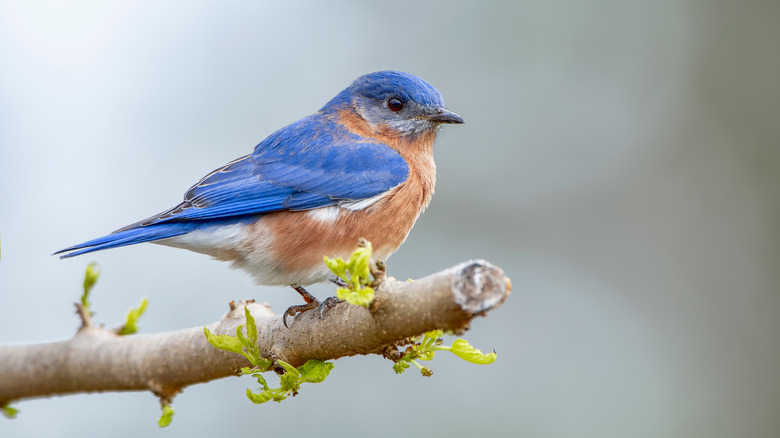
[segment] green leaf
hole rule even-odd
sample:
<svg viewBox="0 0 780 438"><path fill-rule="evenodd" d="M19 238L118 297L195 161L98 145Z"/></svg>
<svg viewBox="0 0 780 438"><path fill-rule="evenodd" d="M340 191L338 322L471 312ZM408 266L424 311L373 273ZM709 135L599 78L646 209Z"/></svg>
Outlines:
<svg viewBox="0 0 780 438"><path fill-rule="evenodd" d="M227 335L213 335L204 325L204 333L209 343L216 348L226 351L240 354L249 360L252 365L264 371L268 369L272 364L272 360L260 357L260 353L257 344L257 331L254 319L249 311L245 308L245 314L248 316L247 321L247 335L245 336L242 331L245 326L241 325L236 328L236 336L234 337Z"/></svg>
<svg viewBox="0 0 780 438"><path fill-rule="evenodd" d="M435 352L430 350L422 350L424 351L419 351L416 358L421 360L428 361L432 360L434 357Z"/></svg>
<svg viewBox="0 0 780 438"><path fill-rule="evenodd" d="M444 336L444 331L442 330L431 330L433 331L426 332L424 336L425 342L427 343L434 342Z"/></svg>
<svg viewBox="0 0 780 438"><path fill-rule="evenodd" d="M1 408L4 416L9 419L13 419L17 417L19 411L18 409L13 407L8 404L4 404Z"/></svg>
<svg viewBox="0 0 780 438"><path fill-rule="evenodd" d="M170 404L166 404L162 406L162 413L160 418L158 421L158 425L160 428L167 427L171 423L174 411Z"/></svg>
<svg viewBox="0 0 780 438"><path fill-rule="evenodd" d="M327 377L334 366L334 364L330 362L326 362L319 360L312 359L307 361L305 364L298 368L300 375L300 380L304 382L317 383L324 381Z"/></svg>
<svg viewBox="0 0 780 438"><path fill-rule="evenodd" d="M445 334L442 330L435 330L425 333L421 341L419 347L416 349L417 353L417 358L421 360L429 361L433 359L435 352L435 345L442 342L440 338Z"/></svg>
<svg viewBox="0 0 780 438"><path fill-rule="evenodd" d="M257 366L257 362L259 361L259 351L256 345L251 342L243 333L244 325L241 325L236 328L236 338L240 343L242 347L241 351L238 352L248 359L253 366Z"/></svg>
<svg viewBox="0 0 780 438"><path fill-rule="evenodd" d="M372 248L371 243L366 241L364 245L359 246L351 255L347 263L340 258L331 259L326 256L324 260L329 269L346 283L350 287L337 289L337 297L354 305L368 307L374 298L374 290L368 286L371 282L370 264L372 252Z"/></svg>
<svg viewBox="0 0 780 438"><path fill-rule="evenodd" d="M267 370L271 367L273 363L271 359L264 358L260 357L259 357L252 361L254 366L263 371Z"/></svg>
<svg viewBox="0 0 780 438"><path fill-rule="evenodd" d="M246 328L248 340L249 340L253 348L257 349L257 327L254 319L252 315L247 306L245 306L245 316L247 324Z"/></svg>
<svg viewBox="0 0 780 438"><path fill-rule="evenodd" d="M243 331L242 331L245 326L243 325L239 325L236 329L236 336L234 336L238 339L242 346L242 350L243 352L243 347L246 346L249 342L245 336L244 337Z"/></svg>
<svg viewBox="0 0 780 438"><path fill-rule="evenodd" d="M357 285L362 284L366 284L366 282L370 277L370 271L369 266L372 253L372 248L370 242L366 242L366 247L358 247L351 256L348 263L348 268L353 278L353 284Z"/></svg>
<svg viewBox="0 0 780 438"><path fill-rule="evenodd" d="M349 302L351 304L364 307L368 307L374 299L375 293L373 289L369 287L363 287L357 290L353 290L342 288L337 289L337 298L341 300Z"/></svg>
<svg viewBox="0 0 780 438"><path fill-rule="evenodd" d="M213 335L204 325L204 333L209 343L216 348L226 351L242 354L243 345L238 338L227 335Z"/></svg>
<svg viewBox="0 0 780 438"><path fill-rule="evenodd" d="M252 375L256 378L256 379L258 383L262 386L264 390L268 390L270 388L269 387L266 381L259 372L255 374Z"/></svg>
<svg viewBox="0 0 780 438"><path fill-rule="evenodd" d="M346 270L347 264L340 258L332 259L324 255L324 261L326 265L333 273L343 280L348 281Z"/></svg>
<svg viewBox="0 0 780 438"><path fill-rule="evenodd" d="M465 339L458 339L454 341L452 346L442 346L442 337L445 331L439 330L428 331L424 335L410 338L412 345L409 346L398 361L394 363L393 368L395 372L399 374L406 370L412 364L418 367L424 376L430 376L433 374L432 370L417 363L415 359L423 360L427 361L432 360L436 351L446 350L451 352L462 359L475 364L488 364L493 363L496 359L496 353L484 354L479 350L474 348Z"/></svg>
<svg viewBox="0 0 780 438"><path fill-rule="evenodd" d="M99 267L96 262L91 262L87 267L85 272L85 276L83 284L83 293L81 297L81 303L87 311L90 307L89 298L91 291L98 279L100 275L100 271Z"/></svg>
<svg viewBox="0 0 780 438"><path fill-rule="evenodd" d="M299 379L301 375L301 373L294 367L285 361L279 360L276 362L285 369L285 375L289 374L290 376L294 376L295 379Z"/></svg>
<svg viewBox="0 0 780 438"><path fill-rule="evenodd" d="M299 371L294 367L284 361L278 360L277 363L283 367L285 371L280 377L281 390L285 392L290 392L297 393L300 386L300 379L301 375Z"/></svg>
<svg viewBox="0 0 780 438"><path fill-rule="evenodd" d="M119 332L119 335L128 335L136 333L138 330L138 321L145 311L148 305L148 301L146 297L144 297L139 307L129 311L125 323Z"/></svg>
<svg viewBox="0 0 780 438"><path fill-rule="evenodd" d="M246 392L247 396L252 402L257 404L264 403L270 400L280 402L285 399L291 394L296 395L302 383L317 383L323 381L328 375L334 364L316 360L311 360L297 369L284 361L278 360L276 363L284 369L284 373L280 375L280 388L270 388L265 380L257 370L257 368L253 369L243 368L242 373L246 374L250 373L255 377L262 388L258 393L254 393L248 388Z"/></svg>
<svg viewBox="0 0 780 438"><path fill-rule="evenodd" d="M296 395L300 388L300 382L287 374L280 375L280 387L278 390L278 394L282 395L290 393Z"/></svg>
<svg viewBox="0 0 780 438"><path fill-rule="evenodd" d="M328 375L334 364L316 360L310 360L297 369L288 363L281 360L275 362L285 370L280 376L280 388L270 388L261 373L269 369L273 363L270 359L260 358L256 345L257 333L254 320L246 309L248 332L246 336L242 333L243 326L239 326L236 331L236 337L225 335L214 335L204 326L204 333L209 343L215 347L227 351L240 353L249 359L256 366L240 368L243 375L250 375L256 378L258 383L262 386L262 390L256 393L249 389L246 390L246 395L253 403L258 404L264 403L270 400L281 402L290 394L296 395L302 383L317 383L323 381ZM245 352L244 349L254 349L255 353ZM258 356L255 358L249 357L252 355Z"/></svg>
<svg viewBox="0 0 780 438"><path fill-rule="evenodd" d="M253 393L250 389L246 389L246 394L250 401L256 404L261 404L273 399L274 399L274 393L270 390L265 390L258 393Z"/></svg>
<svg viewBox="0 0 780 438"><path fill-rule="evenodd" d="M270 359L265 359L260 357L260 353L257 344L257 329L255 321L249 309L245 305L245 317L247 322L246 329L246 337L240 332L243 325L238 327L236 333L238 339L240 340L246 351L243 355L255 366L261 367L264 370L270 367L272 363Z"/></svg>
<svg viewBox="0 0 780 438"><path fill-rule="evenodd" d="M481 364L481 365L494 363L498 355L494 352L488 354L484 354L479 350L470 345L465 339L456 339L448 350L462 359L475 364Z"/></svg>

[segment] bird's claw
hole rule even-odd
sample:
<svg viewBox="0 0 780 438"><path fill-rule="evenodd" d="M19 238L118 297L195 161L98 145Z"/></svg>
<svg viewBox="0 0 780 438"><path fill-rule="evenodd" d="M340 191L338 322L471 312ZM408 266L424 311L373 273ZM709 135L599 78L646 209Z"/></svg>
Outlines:
<svg viewBox="0 0 780 438"><path fill-rule="evenodd" d="M283 323L286 328L290 328L287 322L287 317L293 317L298 314L309 310L314 309L321 305L317 300L300 305L291 306L283 313Z"/></svg>
<svg viewBox="0 0 780 438"><path fill-rule="evenodd" d="M285 327L289 328L287 317L293 317L298 314L313 309L318 309L320 319L324 319L327 311L344 301L334 297L329 297L322 302L316 301L316 300L305 304L292 306L285 311L283 315L283 323Z"/></svg>
<svg viewBox="0 0 780 438"><path fill-rule="evenodd" d="M324 319L325 312L336 306L336 305L344 301L332 296L331 296L322 301L318 307L320 319Z"/></svg>

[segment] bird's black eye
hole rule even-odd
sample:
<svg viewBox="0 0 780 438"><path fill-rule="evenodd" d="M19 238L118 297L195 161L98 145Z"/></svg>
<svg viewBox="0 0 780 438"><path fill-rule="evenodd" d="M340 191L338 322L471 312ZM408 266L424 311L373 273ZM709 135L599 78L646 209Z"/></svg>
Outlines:
<svg viewBox="0 0 780 438"><path fill-rule="evenodd" d="M397 112L402 110L404 106L404 103L398 98L393 97L395 98L390 98L387 102L387 107L392 111Z"/></svg>

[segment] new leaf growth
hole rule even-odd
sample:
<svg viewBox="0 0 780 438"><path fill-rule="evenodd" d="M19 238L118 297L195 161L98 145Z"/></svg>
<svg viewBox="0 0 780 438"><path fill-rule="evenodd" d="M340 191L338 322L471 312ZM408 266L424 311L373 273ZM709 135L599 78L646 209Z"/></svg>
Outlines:
<svg viewBox="0 0 780 438"><path fill-rule="evenodd" d="M145 311L149 302L145 296L138 308L134 308L129 311L126 320L125 324L118 330L118 335L128 335L136 333L138 330L138 321Z"/></svg>
<svg viewBox="0 0 780 438"><path fill-rule="evenodd" d="M82 305L87 312L90 308L89 296L100 275L100 270L96 262L91 262L86 269L85 276L83 284L83 293L80 299Z"/></svg>
<svg viewBox="0 0 780 438"><path fill-rule="evenodd" d="M432 360L436 351L449 351L462 359L472 363L484 365L493 363L497 357L495 352L485 354L472 346L464 339L456 339L451 346L444 346L441 337L445 333L441 330L435 330L426 333L422 336L411 339L413 343L406 350L401 358L393 364L393 368L396 373L402 373L413 364L418 367L423 375L429 377L434 373L429 368L418 363L416 359L427 361Z"/></svg>
<svg viewBox="0 0 780 438"><path fill-rule="evenodd" d="M370 242L361 239L357 248L346 262L339 257L332 259L325 255L324 260L329 269L347 285L347 288L342 287L337 289L337 298L359 306L368 307L374 298L374 289L370 286L372 282L370 270L370 264L372 253L372 246Z"/></svg>
<svg viewBox="0 0 780 438"><path fill-rule="evenodd" d="M269 370L274 362L269 359L260 357L260 353L257 345L257 329L255 321L249 310L245 305L246 329L246 335L242 334L243 324L237 328L235 337L227 335L214 335L204 326L204 332L208 342L214 347L222 350L240 354L249 360L253 367L245 367L241 369L242 374L254 377L262 387L257 394L247 388L246 395L254 403L259 404L272 400L280 402L290 395L296 395L302 383L320 383L326 378L333 367L332 363L319 360L309 360L303 365L297 368L281 360L275 362L283 371L280 376L280 388L270 388L262 373Z"/></svg>
<svg viewBox="0 0 780 438"><path fill-rule="evenodd" d="M257 330L255 320L248 308L245 305L246 329L246 337L242 332L245 326L241 325L237 327L235 337L228 335L218 335L212 334L204 325L204 333L209 343L216 348L226 351L241 354L255 367L262 371L266 371L272 364L272 360L260 357L260 353L257 344Z"/></svg>

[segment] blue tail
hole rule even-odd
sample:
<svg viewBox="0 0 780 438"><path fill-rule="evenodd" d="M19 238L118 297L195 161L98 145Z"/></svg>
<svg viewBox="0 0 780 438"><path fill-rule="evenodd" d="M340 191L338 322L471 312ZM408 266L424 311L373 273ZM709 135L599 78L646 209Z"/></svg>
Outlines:
<svg viewBox="0 0 780 438"><path fill-rule="evenodd" d="M60 256L62 258L67 258L95 251L147 242L150 242L185 234L202 227L214 224L206 221L189 221L187 222L176 222L164 223L146 226L140 226L115 232L106 236L95 239L57 251L53 254L58 254L67 253Z"/></svg>

